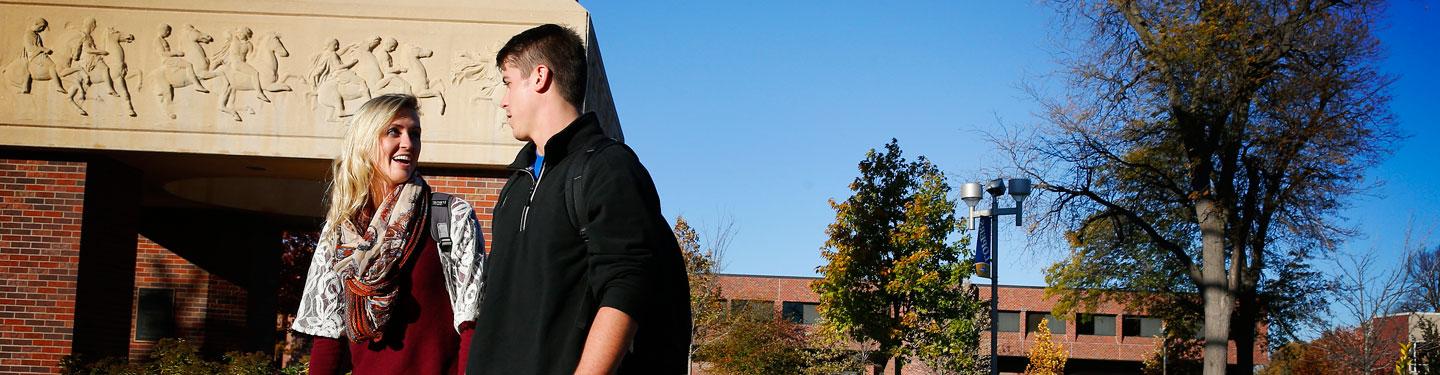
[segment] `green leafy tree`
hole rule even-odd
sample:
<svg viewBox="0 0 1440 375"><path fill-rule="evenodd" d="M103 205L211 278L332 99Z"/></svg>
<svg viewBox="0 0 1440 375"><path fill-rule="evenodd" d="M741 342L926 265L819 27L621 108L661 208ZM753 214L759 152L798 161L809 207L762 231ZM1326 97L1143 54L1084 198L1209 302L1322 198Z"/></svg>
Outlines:
<svg viewBox="0 0 1440 375"><path fill-rule="evenodd" d="M965 282L974 272L964 238L955 241L961 225L954 215L955 202L946 198L949 188L940 170L922 156L911 162L904 159L897 141L892 139L881 153L871 149L859 165L860 175L850 185L853 195L841 203L831 200L837 219L826 229L829 237L821 253L829 262L817 269L823 276L811 286L820 297L819 311L824 320L822 328L876 348L869 357L876 374L882 373L888 361L895 358L895 374L900 374L906 357L918 357L943 371L962 372L975 369L979 333L987 322L978 318L985 309L974 288Z"/></svg>
<svg viewBox="0 0 1440 375"><path fill-rule="evenodd" d="M805 366L803 375L830 375L850 373L859 373L866 363L866 355L862 352L851 348L848 338L837 335L832 332L824 330L809 330L806 335Z"/></svg>
<svg viewBox="0 0 1440 375"><path fill-rule="evenodd" d="M1314 317L1313 291L1323 290L1324 280L1309 267L1314 253L1332 250L1352 233L1340 224L1338 213L1363 184L1364 171L1388 153L1390 143L1397 139L1386 93L1392 79L1376 71L1380 48L1372 28L1381 12L1382 0L1084 0L1060 2L1075 26L1089 29L1066 55L1065 90L1045 91L1046 125L1039 137L1010 144L1020 168L1049 192L1048 223L1069 233L1073 255L1051 272L1053 290L1065 299L1103 288L1138 291L1137 297L1191 306L1203 323L1205 374L1225 373L1229 339L1235 339L1239 371L1251 372L1259 322L1283 334L1296 319L1276 319L1288 315ZM1095 265L1110 273L1083 276Z"/></svg>
<svg viewBox="0 0 1440 375"><path fill-rule="evenodd" d="M743 314L728 314L724 320L724 329L722 334L716 337L709 343L701 347L698 354L713 366L710 370L723 374L734 375L803 374L806 363L805 339L801 329L786 319L759 319Z"/></svg>

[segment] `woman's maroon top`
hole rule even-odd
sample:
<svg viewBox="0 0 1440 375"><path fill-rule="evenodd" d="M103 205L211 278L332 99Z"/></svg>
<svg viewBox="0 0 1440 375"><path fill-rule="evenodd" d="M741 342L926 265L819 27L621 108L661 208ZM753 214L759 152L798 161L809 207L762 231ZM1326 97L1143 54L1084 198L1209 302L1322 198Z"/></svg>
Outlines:
<svg viewBox="0 0 1440 375"><path fill-rule="evenodd" d="M319 375L340 374L349 367L354 375L375 374L461 374L465 368L473 322L462 323L461 332L457 333L453 326L452 310L435 242L426 234L427 240L424 248L404 268L406 279L401 281L396 302L380 342L357 343L346 339L315 337L310 358L310 373ZM344 345L347 344L351 366L343 366L346 356Z"/></svg>

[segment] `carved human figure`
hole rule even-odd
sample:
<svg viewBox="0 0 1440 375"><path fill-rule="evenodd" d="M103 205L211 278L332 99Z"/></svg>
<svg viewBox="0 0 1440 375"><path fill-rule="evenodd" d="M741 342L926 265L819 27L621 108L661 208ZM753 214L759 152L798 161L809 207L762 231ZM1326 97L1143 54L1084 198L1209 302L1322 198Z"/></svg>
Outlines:
<svg viewBox="0 0 1440 375"><path fill-rule="evenodd" d="M92 73L97 67L98 56L107 54L107 52L97 49L93 37L93 33L97 25L94 18L85 18L79 27L71 27L68 38L62 47L63 56L60 62L60 74L65 77L73 77L71 82L75 85L70 87L69 96L73 103L85 99L89 88L95 82L94 78L108 77L108 73L92 77ZM82 115L88 115L82 107L80 111ZM112 95L116 94L111 90Z"/></svg>
<svg viewBox="0 0 1440 375"><path fill-rule="evenodd" d="M229 33L226 44L211 58L212 62L211 69L221 73L226 78L221 89L220 111L232 115L236 121L244 121L234 106L234 94L238 91L255 91L257 99L263 102L271 102L265 94L262 81L257 70L247 62L247 58L254 48L250 40L254 33L247 27L242 27ZM253 113L253 109L246 108L246 112Z"/></svg>
<svg viewBox="0 0 1440 375"><path fill-rule="evenodd" d="M311 108L315 109L317 103L329 108L327 119L337 121L352 114L347 112L345 104L347 100L362 99L368 100L373 96L366 81L352 69L367 55L374 56L363 52L360 59L345 61L341 57L355 48L356 44L348 46L340 51L338 39L329 39L321 51L312 58L312 65L307 75L312 85L312 92L306 95L311 98Z"/></svg>
<svg viewBox="0 0 1440 375"><path fill-rule="evenodd" d="M380 56L381 58L381 63L387 73L399 73L403 71L400 67L395 66L393 57L391 54L397 51L399 45L396 39L389 37L384 37L380 46L383 52Z"/></svg>
<svg viewBox="0 0 1440 375"><path fill-rule="evenodd" d="M345 62L342 57L353 49L354 45L348 46L343 50L340 49L338 40L332 38L327 41L321 51L312 58L311 68L307 75L307 79L311 84L313 89L317 89L319 85L332 78L343 70L350 70L360 61L356 60Z"/></svg>
<svg viewBox="0 0 1440 375"><path fill-rule="evenodd" d="M384 77L377 81L370 81L372 86L381 94L394 93L404 93L409 94L411 91L407 84L399 75L407 71L406 67L396 65L395 60L392 54L398 50L399 44L394 38L384 37L381 42L379 50L376 54L380 68Z"/></svg>
<svg viewBox="0 0 1440 375"><path fill-rule="evenodd" d="M22 38L22 49L19 57L11 61L2 69L5 80L21 94L30 94L33 81L53 81L55 90L63 94L68 93L55 63L51 57L53 50L45 47L41 33L48 29L48 21L43 18L34 18L29 28Z"/></svg>
<svg viewBox="0 0 1440 375"><path fill-rule="evenodd" d="M172 88L183 87L193 85L195 91L203 93L210 92L204 86L202 81L192 64L184 59L185 52L173 50L168 42L168 38L172 33L171 25L161 23L157 29L157 37L155 41L155 52L161 56L163 68L166 72L173 71L183 75L186 79L176 83L184 83L177 86L172 85Z"/></svg>
<svg viewBox="0 0 1440 375"><path fill-rule="evenodd" d="M142 82L142 86L150 85L150 91L158 97L169 118L173 119L177 117L173 109L174 92L175 88L192 87L196 92L205 93L209 92L192 63L185 59L187 53L171 49L167 39L172 33L171 25L161 23L157 29L157 34L155 52L161 56L161 65L150 72L146 82ZM197 32L191 33L187 32L191 37L180 40L197 46L201 43L208 43L209 36ZM194 31L193 27L188 27L187 31Z"/></svg>

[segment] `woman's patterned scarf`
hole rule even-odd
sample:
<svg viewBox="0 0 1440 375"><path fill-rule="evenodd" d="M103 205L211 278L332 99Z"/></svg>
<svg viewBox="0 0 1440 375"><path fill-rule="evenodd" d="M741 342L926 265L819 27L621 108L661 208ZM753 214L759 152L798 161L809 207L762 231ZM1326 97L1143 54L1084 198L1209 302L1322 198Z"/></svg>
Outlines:
<svg viewBox="0 0 1440 375"><path fill-rule="evenodd" d="M427 216L429 187L417 174L408 181L398 186L377 209L362 234L351 219L340 223L333 268L338 274L344 287L343 299L347 337L356 342L380 341L398 292L401 270L415 251L424 241L424 224Z"/></svg>

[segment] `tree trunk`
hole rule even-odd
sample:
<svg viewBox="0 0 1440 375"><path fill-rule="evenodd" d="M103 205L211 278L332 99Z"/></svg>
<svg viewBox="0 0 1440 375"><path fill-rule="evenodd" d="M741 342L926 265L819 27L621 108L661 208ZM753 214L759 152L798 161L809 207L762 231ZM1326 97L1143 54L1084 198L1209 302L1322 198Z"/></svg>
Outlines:
<svg viewBox="0 0 1440 375"><path fill-rule="evenodd" d="M1237 349L1237 370L1236 374L1245 375L1253 374L1254 362L1254 349L1258 341L1256 326L1258 319L1259 301L1254 290L1242 290L1237 297L1237 313L1234 322L1234 339Z"/></svg>
<svg viewBox="0 0 1440 375"><path fill-rule="evenodd" d="M886 357L884 358L880 358L880 360L872 362L873 368L872 375L884 375L884 371L888 362L890 358Z"/></svg>
<svg viewBox="0 0 1440 375"><path fill-rule="evenodd" d="M1201 280L1204 309L1204 336L1205 340L1203 374L1208 375L1225 375L1228 354L1228 343L1231 315L1233 308L1226 269L1224 218L1226 217L1217 207L1213 200L1203 198L1196 201L1197 219L1202 236L1202 265Z"/></svg>
<svg viewBox="0 0 1440 375"><path fill-rule="evenodd" d="M895 357L895 362L894 375L902 375L902 370L904 363L902 358L897 357L896 359Z"/></svg>

